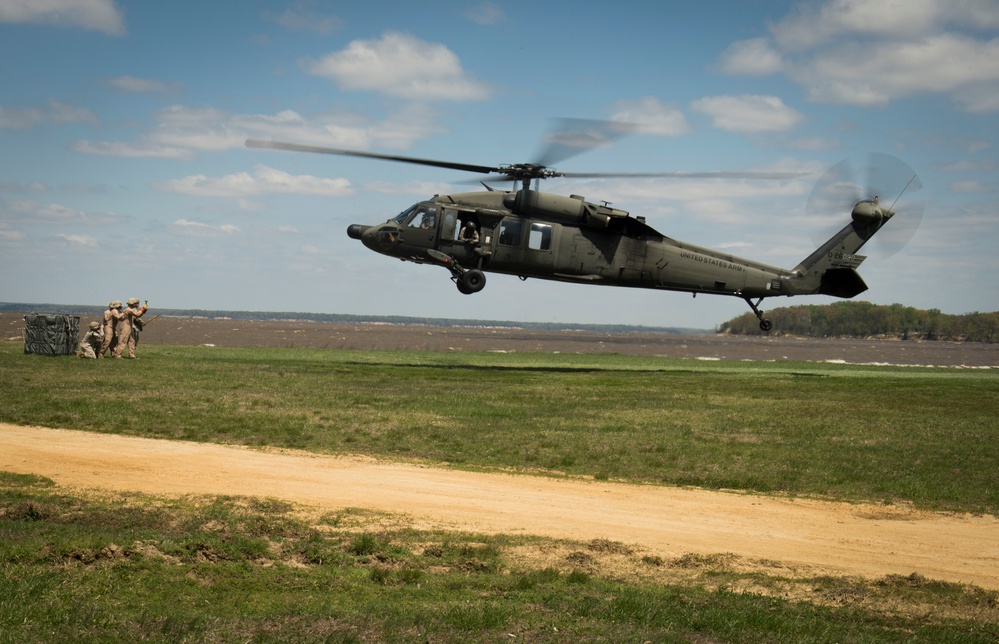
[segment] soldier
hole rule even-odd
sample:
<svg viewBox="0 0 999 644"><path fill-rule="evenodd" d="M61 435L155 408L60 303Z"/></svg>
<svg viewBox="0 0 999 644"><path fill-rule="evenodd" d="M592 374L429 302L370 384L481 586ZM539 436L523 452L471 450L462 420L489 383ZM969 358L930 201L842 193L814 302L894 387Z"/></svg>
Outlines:
<svg viewBox="0 0 999 644"><path fill-rule="evenodd" d="M476 225L473 221L469 221L460 231L459 236L460 241L465 243L474 245L479 243L479 234Z"/></svg>
<svg viewBox="0 0 999 644"><path fill-rule="evenodd" d="M80 358L93 359L100 357L99 353L103 345L104 337L104 332L100 323L96 321L92 321L89 325L89 330L85 335L79 346L77 354Z"/></svg>
<svg viewBox="0 0 999 644"><path fill-rule="evenodd" d="M139 306L139 298L128 298L127 303L128 307L123 310L123 319L119 335L119 341L113 353L113 357L117 359L122 359L122 353L127 345L128 348L128 357L132 359L136 358L135 352L136 340L133 330L135 323L148 309L148 305Z"/></svg>
<svg viewBox="0 0 999 644"><path fill-rule="evenodd" d="M105 354L109 349L113 351L116 347L118 337L117 326L123 315L121 311L122 304L120 300L115 300L108 303L108 308L104 313L103 341L96 358L103 358Z"/></svg>

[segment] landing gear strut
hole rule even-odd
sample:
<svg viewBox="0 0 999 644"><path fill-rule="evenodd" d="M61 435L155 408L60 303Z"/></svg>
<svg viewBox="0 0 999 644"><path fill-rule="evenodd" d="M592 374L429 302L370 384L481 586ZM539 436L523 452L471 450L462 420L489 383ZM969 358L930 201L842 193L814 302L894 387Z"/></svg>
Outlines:
<svg viewBox="0 0 999 644"><path fill-rule="evenodd" d="M772 331L773 325L772 321L763 317L763 312L758 308L760 303L762 302L764 298L759 298L754 304L748 296L745 300L752 310L760 322L760 329L764 332Z"/></svg>
<svg viewBox="0 0 999 644"><path fill-rule="evenodd" d="M449 256L437 250L427 250L428 255L439 262L451 272L451 279L456 285L460 293L468 295L476 293L480 291L484 288L486 281L486 276L481 270L475 269L471 269L467 270L462 267Z"/></svg>

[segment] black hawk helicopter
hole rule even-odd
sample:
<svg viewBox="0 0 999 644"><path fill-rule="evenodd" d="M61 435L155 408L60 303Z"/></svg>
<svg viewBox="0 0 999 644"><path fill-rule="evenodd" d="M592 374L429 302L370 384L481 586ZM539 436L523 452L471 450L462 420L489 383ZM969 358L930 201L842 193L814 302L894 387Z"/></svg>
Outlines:
<svg viewBox="0 0 999 644"><path fill-rule="evenodd" d="M549 164L555 156L565 157L629 131L627 127L617 123L575 121L555 138L540 162L493 166L477 165L273 141L246 140L247 147L370 158L473 172L488 175L481 182L486 191L439 195L415 204L382 224L348 226L347 234L375 252L406 261L444 266L461 293L474 294L485 288L487 272L558 281L603 285L734 296L744 299L760 321L761 331L771 331L773 324L758 307L766 297L814 294L851 298L869 288L856 270L866 257L856 252L896 214L880 204L876 193L852 201L851 221L791 270L671 239L628 212L588 201L577 195L565 196L537 191L539 180L557 177L580 178L611 177L732 178L778 180L802 176L798 173L735 172L677 173L572 173L555 171ZM829 171L812 195L842 201L844 186L856 186L843 178L845 170L842 163ZM897 158L881 155L911 176L906 189L919 182L910 168ZM496 190L486 183L501 179L515 181L514 190Z"/></svg>

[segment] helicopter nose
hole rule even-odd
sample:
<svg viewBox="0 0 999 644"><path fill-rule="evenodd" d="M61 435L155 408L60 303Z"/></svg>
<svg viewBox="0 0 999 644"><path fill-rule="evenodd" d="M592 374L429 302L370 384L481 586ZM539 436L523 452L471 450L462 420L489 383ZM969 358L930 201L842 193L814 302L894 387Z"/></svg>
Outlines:
<svg viewBox="0 0 999 644"><path fill-rule="evenodd" d="M371 226L362 225L356 224L348 226L347 233L350 238L360 240L365 232L371 228Z"/></svg>

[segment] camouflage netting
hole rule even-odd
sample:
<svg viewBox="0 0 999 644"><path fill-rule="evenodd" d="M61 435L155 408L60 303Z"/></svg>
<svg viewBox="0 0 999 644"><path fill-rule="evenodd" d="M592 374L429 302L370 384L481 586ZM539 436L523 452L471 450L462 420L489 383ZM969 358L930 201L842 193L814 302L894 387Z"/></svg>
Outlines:
<svg viewBox="0 0 999 644"><path fill-rule="evenodd" d="M79 316L59 314L33 314L25 314L24 353L55 356L75 354L79 340Z"/></svg>

